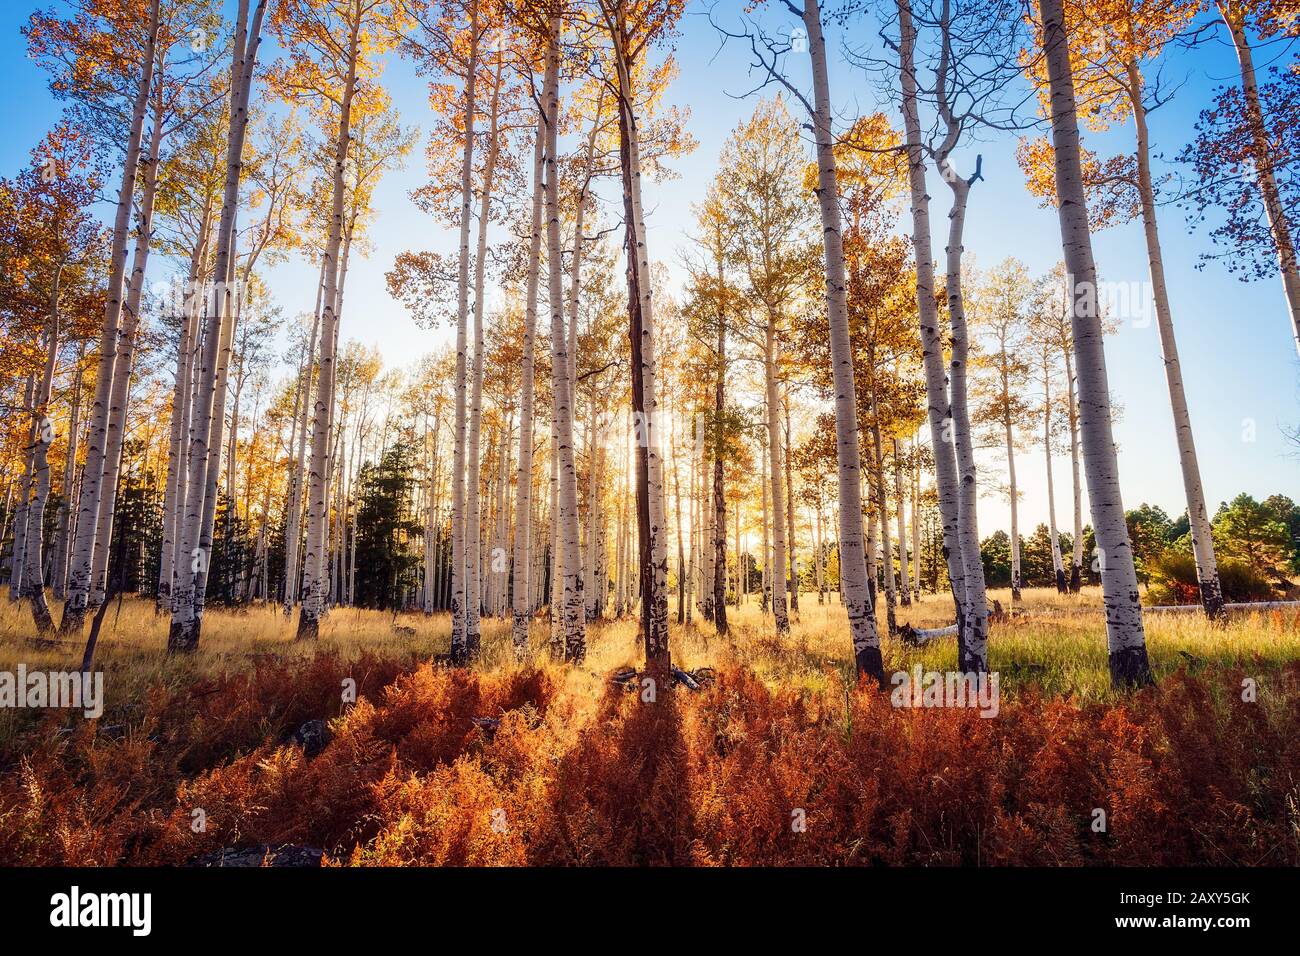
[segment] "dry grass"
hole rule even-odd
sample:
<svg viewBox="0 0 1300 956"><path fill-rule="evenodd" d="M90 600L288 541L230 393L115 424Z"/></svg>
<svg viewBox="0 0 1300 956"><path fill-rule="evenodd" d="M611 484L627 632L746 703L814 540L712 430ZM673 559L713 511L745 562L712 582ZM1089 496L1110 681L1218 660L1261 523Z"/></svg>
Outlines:
<svg viewBox="0 0 1300 956"><path fill-rule="evenodd" d="M285 617L278 607L260 606L238 611L211 609L206 613L200 653L188 658L168 658L165 652L167 622L147 600L128 598L108 610L97 657L113 697L132 698L142 687L242 672L251 662L269 656L291 660L308 657L325 647L347 660L363 654L413 663L449 651L450 623L448 614L388 613L336 607L323 623L319 643L295 641L296 617ZM849 676L851 657L843 609L831 594L825 605L806 592L788 638L778 640L771 616L763 614L756 600L729 610L730 633L724 637L696 615L689 624L676 625L674 595L671 637L674 662L685 668L745 666L774 688L823 693ZM1001 673L1004 691L1030 685L1044 693L1094 700L1110 699L1105 637L1097 588L1069 596L1044 588L1024 591L1025 617L991 627L990 666ZM1147 615L1148 648L1157 677L1190 665L1193 670L1204 662L1268 672L1300 657L1300 612L1273 611L1255 615L1237 615L1225 626L1213 627L1197 613ZM579 697L597 696L605 675L618 667L637 664L641 658L637 621L631 617L590 624L588 657L581 669L551 667L560 684ZM0 599L0 670L10 670L21 661L31 669L73 669L79 664L82 644L60 640L54 647L37 644L27 607ZM884 637L886 671L905 670L920 662L927 670L952 669L956 653L953 638L942 638L918 648ZM475 668L488 673L515 668L508 620L482 619L482 658ZM898 621L923 628L939 627L952 622L950 597L928 594L909 607L898 607ZM531 639L534 660L545 662L546 620L533 622ZM989 596L1010 607L1010 592L993 590ZM8 716L0 711L0 739Z"/></svg>
<svg viewBox="0 0 1300 956"><path fill-rule="evenodd" d="M1300 862L1300 621L1295 614L1244 617L1214 629L1194 615L1151 617L1147 633L1159 687L1119 699L1109 690L1104 635L1095 593L1073 598L1039 590L1026 595L1034 615L993 627L990 665L1003 676L1000 719L982 720L972 710L899 711L873 689L853 686L844 612L807 594L790 636L779 640L756 603L732 610L727 637L699 622L671 628L675 663L717 668L717 683L698 694L667 694L658 708L609 685L609 672L640 660L636 621L605 621L590 627L588 659L578 668L547 662L543 619L532 630L534 665L514 662L507 621L483 621L483 659L469 671L427 666L448 647L449 619L335 609L315 644L295 642L292 622L272 608L209 612L199 653L179 660L165 656L166 623L147 602L127 599L108 613L97 666L105 672L106 710L97 722L66 711L0 710L0 863L64 864L183 863L228 846L300 844L356 864L681 863L1111 864ZM80 645L36 646L27 609L0 601L0 668L76 668ZM953 640L918 648L886 639L886 669L953 667ZM290 735L311 718L326 720L333 740L313 758ZM922 627L947 623L947 597L929 597L898 615ZM1112 831L1100 839L1089 827L1093 807L1110 807ZM810 828L797 838L789 826L792 807L806 810ZM1240 700L1245 675L1260 684L1258 706ZM189 826L194 807L203 807L210 823L201 833ZM341 700L340 681L357 681L356 705ZM504 834L490 825L498 811L510 822Z"/></svg>

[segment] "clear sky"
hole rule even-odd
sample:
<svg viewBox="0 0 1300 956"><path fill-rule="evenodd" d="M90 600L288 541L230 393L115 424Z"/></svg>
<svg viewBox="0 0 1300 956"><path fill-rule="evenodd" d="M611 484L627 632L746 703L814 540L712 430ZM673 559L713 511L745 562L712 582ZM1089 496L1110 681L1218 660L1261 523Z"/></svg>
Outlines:
<svg viewBox="0 0 1300 956"><path fill-rule="evenodd" d="M1300 374L1279 279L1242 283L1216 264L1197 270L1197 256L1210 247L1205 232L1190 233L1180 209L1160 210L1164 255L1188 398L1210 508L1244 490L1259 498L1280 491L1300 500L1300 465L1281 430L1300 421ZM690 131L700 144L694 154L675 164L681 178L647 186L646 203L652 257L674 266L692 225L691 204L701 199L713 175L720 147L731 129L754 108L754 100L737 98L755 85L747 49L733 44L719 51L719 38L704 15L705 4L692 0L675 47L681 72L668 98L691 109ZM424 179L422 153L417 149L404 170L392 172L377 190L371 256L351 264L342 336L379 346L389 363L403 367L449 339L449 332L419 330L386 292L383 274L403 249L452 249L455 237L413 208L406 194ZM1124 409L1116 430L1125 505L1152 502L1177 515L1185 508L1158 337L1153 320L1127 320L1106 345L1112 393ZM982 153L984 178L972 191L964 247L983 268L1015 255L1037 275L1062 258L1056 215L1027 193L1014 158L1014 136L972 146L957 156L958 169L972 168L975 152ZM27 59L19 30L33 4L12 0L0 6L0 77L7 96L6 134L0 141L0 173L11 175L28 160L29 150L54 121L60 109L46 88L46 77ZM1235 61L1228 46L1218 43L1171 57L1166 76L1183 84L1173 100L1151 116L1154 152L1174 156L1190 137L1197 112L1209 102L1214 85L1235 80ZM1093 238L1100 276L1105 282L1146 284L1149 273L1141 228L1135 223L1104 231ZM843 117L888 106L877 103L875 85L837 56L844 35L829 31L837 50L831 78L836 107ZM279 266L270 276L273 294L288 314L312 309L317 264L300 261ZM1018 458L1024 534L1047 517L1042 448L1030 448ZM393 59L384 76L404 123L428 126L423 83L407 63ZM948 192L932 173L930 181L936 250L942 256ZM981 534L1007 525L1005 500L987 496L980 501ZM1070 528L1068 459L1056 461L1058 523ZM1126 148L1132 133L1125 128L1094 144L1101 150ZM981 466L1002 471L1000 456L985 456ZM875 33L855 26L851 39L858 44ZM792 60L789 75L799 78L806 65Z"/></svg>

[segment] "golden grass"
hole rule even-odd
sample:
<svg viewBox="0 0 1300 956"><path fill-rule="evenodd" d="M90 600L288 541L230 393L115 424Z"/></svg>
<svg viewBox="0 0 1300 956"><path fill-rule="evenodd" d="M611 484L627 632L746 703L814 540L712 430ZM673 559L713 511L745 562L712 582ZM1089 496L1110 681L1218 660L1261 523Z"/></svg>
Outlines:
<svg viewBox="0 0 1300 956"><path fill-rule="evenodd" d="M148 686L182 684L196 678L240 671L260 656L307 657L326 647L349 659L365 652L415 662L449 650L450 616L335 608L325 619L318 642L295 641L296 619L271 606L206 611L200 652L190 657L169 658L165 651L168 618L156 615L149 600L127 598L107 611L96 664L105 671L110 703L132 699ZM756 601L729 610L730 633L724 637L696 615L690 624L676 624L674 595L671 635L674 662L685 669L736 664L751 668L767 685L811 693L839 693L851 671L851 653L843 609L833 598L819 606L816 593L804 593L789 636L778 640L771 615L764 615ZM1021 606L1030 614L990 628L990 667L1000 673L1004 693L1031 685L1045 693L1092 700L1111 698L1099 591L1090 588L1079 596L1060 595L1050 589L1027 589ZM1147 615L1148 648L1156 676L1212 662L1262 675L1300 657L1300 613L1276 611L1240 616L1217 628L1196 614ZM638 622L626 617L590 624L588 657L580 668L549 666L574 698L594 700L611 670L640 662ZM28 607L0 599L0 670L12 670L20 661L30 669L72 669L79 665L82 643L60 640L50 647L37 643ZM929 671L955 667L954 639L940 638L920 648L884 638L886 672L909 669L919 662ZM482 619L482 659L474 666L489 672L515 667L508 620ZM951 601L947 595L925 595L919 603L898 609L898 621L929 628L951 622ZM531 637L534 659L544 660L548 624L543 617L533 622ZM12 711L0 714L0 738L14 718ZM1010 607L1010 593L995 590L989 596Z"/></svg>

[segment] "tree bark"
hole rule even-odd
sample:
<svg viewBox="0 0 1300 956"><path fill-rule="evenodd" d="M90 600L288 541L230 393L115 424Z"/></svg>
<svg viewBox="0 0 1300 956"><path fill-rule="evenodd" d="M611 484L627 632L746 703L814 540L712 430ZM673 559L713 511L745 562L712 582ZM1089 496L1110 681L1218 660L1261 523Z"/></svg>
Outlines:
<svg viewBox="0 0 1300 956"><path fill-rule="evenodd" d="M145 115L152 87L160 14L160 0L152 0L148 35L141 64L141 76L136 92L109 255L108 293L102 330L94 399L90 410L91 426L79 500L76 536L71 568L69 593L59 630L66 634L80 634L88 608L92 584L95 538L103 488L105 450L107 446L112 382L121 316L126 245L140 156Z"/></svg>
<svg viewBox="0 0 1300 956"><path fill-rule="evenodd" d="M531 616L529 574L532 562L532 478L535 352L541 241L541 223L543 192L542 177L545 115L539 117L534 144L528 270L526 283L525 316L521 363L520 427L517 477L513 580L512 641L516 659L521 660L527 658L529 621ZM549 95L549 91L543 90L543 103Z"/></svg>
<svg viewBox="0 0 1300 956"><path fill-rule="evenodd" d="M1070 301L1074 352L1078 378L1081 434L1091 513L1098 546L1112 683L1117 687L1148 684L1151 680L1134 560L1126 528L1110 414L1110 398L1085 193L1082 176L1077 111L1061 0L1039 0L1045 58L1048 71L1055 182Z"/></svg>
<svg viewBox="0 0 1300 956"><path fill-rule="evenodd" d="M304 577L297 633L298 639L316 639L328 597L328 584L324 565L329 517L328 481L334 465L330 447L330 430L335 387L338 308L338 265L344 225L345 173L351 130L351 105L355 93L360 24L359 17L351 23L347 44L348 67L340 99L338 129L334 145L332 180L332 208L324 261L319 373L314 400L309 481Z"/></svg>
<svg viewBox="0 0 1300 956"><path fill-rule="evenodd" d="M955 432L947 386L940 318L934 292L934 271L929 209L917 98L918 94L914 58L916 33L912 18L911 0L897 0L900 29L900 72L906 148L908 156L910 200L919 322L926 382L927 412L935 465L936 484L943 540L943 553L955 602L959 634L959 659L966 655L965 616L966 605L965 558L959 543L960 496L955 446Z"/></svg>
<svg viewBox="0 0 1300 956"><path fill-rule="evenodd" d="M1143 82L1135 61L1127 64L1127 77L1136 130L1139 195L1166 380L1173 415L1180 467L1187 503L1191 538L1202 606L1210 620L1222 619L1224 602L1218 573L1210 522L1184 388L1165 275L1157 221L1155 197L1150 164L1150 150L1146 111L1142 96Z"/></svg>
<svg viewBox="0 0 1300 956"><path fill-rule="evenodd" d="M617 86L629 288L630 335L632 348L633 406L636 415L639 464L638 503L643 644L648 668L665 676L671 668L668 638L666 525L664 513L663 468L658 435L655 339L650 267L642 201L640 144L632 79L632 64L628 58L628 43L621 20L611 25Z"/></svg>
<svg viewBox="0 0 1300 956"><path fill-rule="evenodd" d="M893 438L892 443L894 470L895 502L899 559L899 579L900 601L903 606L911 606L909 563L905 515L905 501L899 439Z"/></svg>
<svg viewBox="0 0 1300 956"><path fill-rule="evenodd" d="M548 282L551 319L552 375L556 419L558 479L558 530L562 544L560 614L565 660L579 664L585 657L585 606L581 565L576 466L573 436L574 394L569 340L566 336L561 261L558 151L560 30L559 16L552 16L549 21L547 44L547 62L549 95L545 132L545 200L547 224Z"/></svg>
<svg viewBox="0 0 1300 956"><path fill-rule="evenodd" d="M826 303L834 387L838 473L840 570L857 674L870 677L883 685L884 675L880 643L868 588L863 529L861 489L861 459L855 403L854 373L849 333L845 271L831 113L828 74L819 0L805 0L803 19L808 37L814 92L814 128L818 171L817 194L822 223L826 282Z"/></svg>
<svg viewBox="0 0 1300 956"><path fill-rule="evenodd" d="M230 271L250 93L266 2L258 0L250 25L246 21L248 0L240 0L232 75L238 79L232 84L231 111L227 148L227 164L214 274L220 285L206 320L204 347L198 360L197 397L189 450L185 515L181 533L181 557L173 599L172 619L168 645L169 654L197 650L201 629L202 596L197 593L199 582L205 582L210 551L201 550L201 537L205 522L205 494L210 464L212 418L225 410L214 405L219 346L225 317L231 310L231 290L225 285Z"/></svg>
<svg viewBox="0 0 1300 956"><path fill-rule="evenodd" d="M1246 114L1245 118L1253 143L1252 158L1263 205L1277 256L1297 351L1300 352L1300 270L1289 216L1281 197L1274 172L1275 150L1269 141L1259 95L1252 48L1245 32L1244 14L1229 0L1216 0L1216 6L1231 36L1239 64Z"/></svg>
<svg viewBox="0 0 1300 956"><path fill-rule="evenodd" d="M786 505L782 469L783 450L780 422L780 406L779 385L776 372L776 333L775 316L769 312L764 341L764 366L766 397L768 461L771 494L772 556L768 575L771 592L771 604L778 636L788 634L790 629L786 592Z"/></svg>

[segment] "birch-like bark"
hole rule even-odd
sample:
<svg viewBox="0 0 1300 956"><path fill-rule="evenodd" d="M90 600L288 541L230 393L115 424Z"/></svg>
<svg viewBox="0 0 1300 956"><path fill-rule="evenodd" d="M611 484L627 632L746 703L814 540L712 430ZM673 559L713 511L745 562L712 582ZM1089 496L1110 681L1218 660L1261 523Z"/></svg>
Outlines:
<svg viewBox="0 0 1300 956"><path fill-rule="evenodd" d="M799 582L796 552L795 517L796 507L793 488L792 459L790 452L792 439L790 421L789 388L787 384L782 396L784 415L783 454L785 477L785 505L787 538L786 547L788 562L788 589L791 611L798 614Z"/></svg>
<svg viewBox="0 0 1300 956"><path fill-rule="evenodd" d="M1191 538L1202 606L1210 620L1222 618L1224 601L1218 573L1210 522L1184 388L1163 263L1150 161L1150 150L1146 108L1142 95L1143 83L1136 62L1127 63L1128 86L1136 130L1139 195L1166 380L1174 422L1180 467L1187 503Z"/></svg>
<svg viewBox="0 0 1300 956"><path fill-rule="evenodd" d="M819 0L804 0L803 19L807 34L814 89L814 131L818 171L817 194L823 229L827 314L834 387L838 474L840 570L857 674L885 682L880 642L868 588L862 513L861 462L855 401L854 373L849 332L845 271L830 102L828 71Z"/></svg>
<svg viewBox="0 0 1300 956"><path fill-rule="evenodd" d="M84 344L78 350L74 377L65 466L62 482L62 491L56 522L56 543L52 589L55 600L64 600L66 595L68 567L72 541L71 510L77 471L76 466L81 426L80 416L84 373Z"/></svg>
<svg viewBox="0 0 1300 956"><path fill-rule="evenodd" d="M767 419L768 469L771 489L772 559L768 574L771 591L772 610L778 635L788 634L790 628L787 607L786 583L787 561L787 526L786 505L782 463L784 454L780 421L780 399L776 368L775 317L769 316L764 339L764 363Z"/></svg>
<svg viewBox="0 0 1300 956"><path fill-rule="evenodd" d="M1080 454L1079 411L1077 397L1076 378L1073 372L1073 359L1068 344L1064 351L1067 394L1067 414L1070 434L1071 456L1073 523L1072 557L1068 588L1069 593L1078 593L1081 587L1083 547L1082 487Z"/></svg>
<svg viewBox="0 0 1300 956"><path fill-rule="evenodd" d="M1038 0L1045 58L1048 71L1056 195L1069 293L1074 350L1078 380L1081 436L1092 520L1096 535L1106 617L1111 682L1118 687L1151 683L1151 677L1133 555L1125 522L1116 451L1111 427L1109 387L1097 295L1096 276L1081 167L1078 120L1067 35L1063 21L1062 0Z"/></svg>
<svg viewBox="0 0 1300 956"><path fill-rule="evenodd" d="M322 299L319 373L314 401L308 500L304 579L297 633L298 639L313 639L318 636L320 619L325 610L328 586L324 562L329 518L328 479L334 467L329 445L336 371L338 288L338 264L344 229L345 173L351 126L351 108L356 86L356 73L361 21L357 17L351 25L346 48L348 66L340 99L338 129L334 145L332 180L332 208L328 238L324 253L325 277Z"/></svg>
<svg viewBox="0 0 1300 956"><path fill-rule="evenodd" d="M1015 462L1014 427L1010 412L1010 388L1006 354L1004 342L1000 365L1002 394L1001 403L1008 470L1010 515L1011 602L1022 601L1021 558L1021 547L1018 514L1018 489Z"/></svg>
<svg viewBox="0 0 1300 956"><path fill-rule="evenodd" d="M166 485L164 495L160 567L155 608L158 613L170 613L176 554L176 540L182 505L180 499L184 492L183 475L186 471L184 453L189 435L191 378L200 311L201 295L198 288L205 255L211 215L211 207L206 205L191 260L187 284L182 301L182 321L173 394Z"/></svg>
<svg viewBox="0 0 1300 956"><path fill-rule="evenodd" d="M1044 352L1043 365L1044 410L1043 435L1048 500L1049 526L1054 583L1059 593L1065 593L1067 585L1059 543L1059 535L1056 522L1051 437L1051 411L1052 407L1051 384L1051 372L1048 353Z"/></svg>
<svg viewBox="0 0 1300 956"><path fill-rule="evenodd" d="M1245 118L1252 142L1252 161L1255 168L1257 182L1278 261L1297 351L1300 352L1300 273L1289 214L1282 200L1274 171L1277 152L1270 142L1260 101L1252 48L1245 31L1245 16L1240 4L1229 0L1216 0L1216 6L1231 36L1239 65L1246 114Z"/></svg>
<svg viewBox="0 0 1300 956"><path fill-rule="evenodd" d="M565 660L578 664L585 658L585 607L581 566L576 468L573 435L573 383L569 341L566 335L561 261L558 148L559 99L558 92L560 21L558 16L551 16L548 27L547 66L550 95L547 105L544 160L549 302L551 314L552 376L556 423L558 478L558 537L562 542L560 614Z"/></svg>
<svg viewBox="0 0 1300 956"><path fill-rule="evenodd" d="M711 512L712 541L710 566L712 571L712 614L717 632L722 636L728 633L726 602L727 582L726 538L725 459L725 401L726 351L726 313L720 302L717 320L717 380L715 385L713 470L712 481L713 508ZM721 291L721 263L719 262L719 291Z"/></svg>
<svg viewBox="0 0 1300 956"><path fill-rule="evenodd" d="M517 477L513 577L512 642L517 660L527 658L529 621L531 615L529 573L532 562L532 478L535 352L541 241L541 221L543 196L542 177L545 120L543 116L539 121L534 141L528 270L526 284L524 333L521 362L520 426ZM543 91L543 103L549 95L549 91Z"/></svg>
<svg viewBox="0 0 1300 956"><path fill-rule="evenodd" d="M155 86L151 131L147 152L143 161L142 188L138 214L138 229L114 362L107 435L103 460L102 485L92 559L92 579L91 606L98 606L103 600L107 584L109 556L126 424L130 382L134 364L136 339L139 327L139 311L153 231L153 212L157 192L160 152L163 133L163 98Z"/></svg>
<svg viewBox="0 0 1300 956"><path fill-rule="evenodd" d="M895 501L899 560L899 585L900 603L904 606L911 605L909 563L905 516L905 499L902 472L901 449L897 438L893 438L892 443L894 470Z"/></svg>
<svg viewBox="0 0 1300 956"><path fill-rule="evenodd" d="M14 538L11 556L9 583L10 599L17 603L21 598L26 552L29 506L33 493L34 443L23 451L24 470L19 485L19 497L14 512ZM37 384L34 373L29 373L25 385L23 409L30 413L35 413Z"/></svg>
<svg viewBox="0 0 1300 956"><path fill-rule="evenodd" d="M467 429L467 329L469 318L469 272L476 77L478 65L479 4L474 0L470 9L470 43L465 92L464 145L461 174L461 197L457 297L457 314L453 472L451 512L452 561L450 582L451 594L451 633L450 656L453 663L459 665L468 664L469 652L467 629L466 534L465 508L466 502Z"/></svg>
<svg viewBox="0 0 1300 956"><path fill-rule="evenodd" d="M78 517L68 599L64 606L60 629L64 634L77 634L81 630L88 607L92 584L95 537L103 488L104 462L109 426L109 410L123 301L126 244L132 210L143 135L144 120L152 88L160 14L160 0L151 0L148 38L145 45L128 138L110 249L105 318L102 329L94 398L90 411L91 425L78 505Z"/></svg>
<svg viewBox="0 0 1300 956"><path fill-rule="evenodd" d="M988 607L977 521L978 488L967 392L967 373L969 342L962 287L962 262L964 223L970 186L974 178L965 179L955 173L948 161L951 145L956 142L955 128L949 120L949 138L939 155L939 169L954 195L949 217L949 235L946 247L946 291L951 332L950 381L950 407L958 481L958 514L957 539L964 567L965 615L959 634L959 669L964 672L982 672L987 670ZM947 115L946 101L941 97L941 112Z"/></svg>
<svg viewBox="0 0 1300 956"><path fill-rule="evenodd" d="M638 483L640 530L642 629L647 665L653 670L667 672L671 666L668 638L667 581L667 531L664 512L663 465L659 443L654 324L649 256L642 201L639 126L634 112L635 96L621 9L619 21L611 24L617 84L624 199L632 341L633 403L639 418L637 429L638 450L644 461L644 480Z"/></svg>
<svg viewBox="0 0 1300 956"><path fill-rule="evenodd" d="M872 389L871 412L873 421L871 434L874 450L871 464L873 469L878 501L877 511L881 535L881 548L887 611L886 615L888 631L892 636L897 630L896 608L897 602L897 587L894 569L892 540L889 524L889 512L883 460L883 445L873 384Z"/></svg>
<svg viewBox="0 0 1300 956"><path fill-rule="evenodd" d="M311 425L309 400L314 386L324 280L324 260L322 256L321 276L318 285L316 306L302 376L302 408L300 414L296 413L297 427L297 447L286 524L286 559L284 577L284 612L287 617L299 600L301 580L300 576L303 509L307 462L307 440Z"/></svg>
<svg viewBox="0 0 1300 956"><path fill-rule="evenodd" d="M63 265L57 267L51 290L46 338L47 356L42 378L32 402L31 443L31 484L34 492L27 511L28 532L25 537L21 597L29 602L38 635L53 632L55 626L46 597L43 547L45 511L50 489L49 448L54 436L53 424L48 417L60 338L61 325L59 303Z"/></svg>
<svg viewBox="0 0 1300 956"><path fill-rule="evenodd" d="M911 0L897 0L900 34L900 74L906 147L908 156L910 197L919 325L926 381L927 413L935 462L936 485L943 540L943 553L955 601L961 649L966 647L965 628L966 590L964 553L960 547L958 530L960 503L954 429L948 393L940 319L934 292L934 272L928 196L926 187L918 104L918 89L914 61L916 34L911 11Z"/></svg>
<svg viewBox="0 0 1300 956"><path fill-rule="evenodd" d="M195 409L190 443L184 520L180 534L181 558L178 564L168 645L169 654L196 650L200 638L202 601L196 590L199 582L205 579L210 554L199 547L204 524L205 492L210 461L209 441L213 416L222 414L223 409L214 407L218 352L224 318L231 310L231 289L220 286L207 316L203 350L198 360ZM266 2L258 0L250 23L246 20L249 0L240 0L232 74L231 117L228 134L226 171L214 274L221 286L230 274L231 260L250 93Z"/></svg>
<svg viewBox="0 0 1300 956"><path fill-rule="evenodd" d="M474 301L473 308L474 348L467 453L466 543L469 549L465 558L466 576L465 614L466 624L466 651L469 661L477 659L480 652L480 615L483 601L480 482L482 395L486 361L483 325L485 277L488 233L494 175L499 152L498 136L500 92L504 58L498 56L490 101L488 139L481 190L474 274Z"/></svg>
<svg viewBox="0 0 1300 956"><path fill-rule="evenodd" d="M912 550L915 560L914 598L919 604L921 593L921 579L922 575L921 560L920 525L918 518L919 502L921 491L921 466L919 452L919 429L912 442L913 467L912 472L911 518Z"/></svg>

